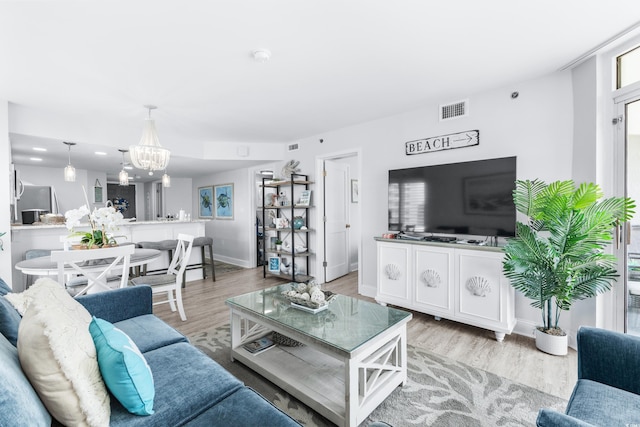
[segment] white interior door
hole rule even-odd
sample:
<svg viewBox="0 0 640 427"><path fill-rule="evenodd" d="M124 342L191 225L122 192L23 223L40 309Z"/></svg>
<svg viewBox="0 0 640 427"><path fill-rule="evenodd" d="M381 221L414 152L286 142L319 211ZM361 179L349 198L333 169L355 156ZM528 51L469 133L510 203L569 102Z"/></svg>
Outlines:
<svg viewBox="0 0 640 427"><path fill-rule="evenodd" d="M325 247L324 260L325 282L329 282L347 274L349 270L349 221L348 202L349 166L334 161L324 160L324 229Z"/></svg>

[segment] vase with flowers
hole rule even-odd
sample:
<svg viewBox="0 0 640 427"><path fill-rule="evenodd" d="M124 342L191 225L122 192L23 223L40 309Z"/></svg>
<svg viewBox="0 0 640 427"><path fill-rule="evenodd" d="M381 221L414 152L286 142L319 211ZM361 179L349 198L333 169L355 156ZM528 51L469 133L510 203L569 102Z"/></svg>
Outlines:
<svg viewBox="0 0 640 427"><path fill-rule="evenodd" d="M85 248L99 248L116 244L114 233L118 229L118 225L122 223L123 217L121 213L117 211L112 207L104 207L90 212L86 205L82 205L79 209L75 209L65 212L66 226L72 233L69 237L80 237L80 244ZM80 226L80 220L88 215L91 231L81 231L73 232L74 227Z"/></svg>
<svg viewBox="0 0 640 427"><path fill-rule="evenodd" d="M118 228L119 224L123 222L123 215L118 211L112 207L105 207L98 209L94 208L93 212L89 211L88 203L79 208L65 212L66 226L72 233L69 237L80 237L80 243L82 248L98 248L117 245L113 234ZM80 221L86 216L88 216L91 231L81 231L73 232L74 227L80 226Z"/></svg>

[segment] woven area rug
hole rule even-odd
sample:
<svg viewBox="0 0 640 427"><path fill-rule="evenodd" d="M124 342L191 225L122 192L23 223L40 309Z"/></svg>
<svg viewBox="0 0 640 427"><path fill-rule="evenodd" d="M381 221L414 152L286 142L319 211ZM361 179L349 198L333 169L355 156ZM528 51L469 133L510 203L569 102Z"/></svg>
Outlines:
<svg viewBox="0 0 640 427"><path fill-rule="evenodd" d="M396 389L361 425L365 426L374 421L384 421L396 427L409 426L534 426L538 410L544 406L564 411L567 401L499 376L408 345L408 381L404 387ZM305 426L332 426L333 424L281 389L238 362L230 362L230 347L229 324L193 335L189 337L192 343L238 378Z"/></svg>

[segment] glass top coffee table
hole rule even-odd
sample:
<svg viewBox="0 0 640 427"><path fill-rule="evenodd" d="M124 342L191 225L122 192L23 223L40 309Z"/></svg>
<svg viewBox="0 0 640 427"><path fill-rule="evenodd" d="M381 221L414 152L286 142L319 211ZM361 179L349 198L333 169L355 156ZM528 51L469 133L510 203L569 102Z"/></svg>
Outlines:
<svg viewBox="0 0 640 427"><path fill-rule="evenodd" d="M406 324L412 317L412 313L338 294L329 304L328 309L314 314L294 307L282 295L283 291L292 289L292 284L285 284L231 298L226 301L231 311L231 330L232 360L239 361L288 392L331 421L342 426L358 426L398 385L403 385L407 378ZM271 333L276 332L304 345L298 346L277 345L257 354L251 353L244 348L244 344Z"/></svg>

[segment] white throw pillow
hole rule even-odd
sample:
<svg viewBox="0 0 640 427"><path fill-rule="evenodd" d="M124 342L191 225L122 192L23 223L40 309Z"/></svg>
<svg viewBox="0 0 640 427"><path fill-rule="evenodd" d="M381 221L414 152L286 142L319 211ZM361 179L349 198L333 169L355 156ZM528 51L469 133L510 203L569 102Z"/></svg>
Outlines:
<svg viewBox="0 0 640 427"><path fill-rule="evenodd" d="M5 297L13 306L18 312L23 317L28 306L32 300L34 294L38 292L38 286L34 286L41 280L48 281L52 280L49 278L41 278L36 281L34 285L33 285L24 291L19 293L7 293Z"/></svg>
<svg viewBox="0 0 640 427"><path fill-rule="evenodd" d="M92 317L84 307L76 301L56 282L50 279L40 279L32 287L31 300L28 304L19 328L18 337L18 353L22 368L50 413L61 423L68 426L109 426L110 406L109 396L99 370L95 346L89 331L89 327Z"/></svg>

